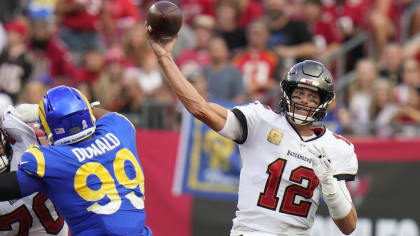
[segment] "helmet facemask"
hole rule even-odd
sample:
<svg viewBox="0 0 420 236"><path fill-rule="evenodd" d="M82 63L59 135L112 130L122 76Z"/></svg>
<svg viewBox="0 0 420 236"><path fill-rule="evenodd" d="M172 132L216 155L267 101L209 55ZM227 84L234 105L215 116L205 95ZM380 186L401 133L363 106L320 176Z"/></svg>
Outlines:
<svg viewBox="0 0 420 236"><path fill-rule="evenodd" d="M291 118L292 122L298 125L305 125L313 122L318 121L325 117L327 108L329 103L321 103L316 107L308 106L304 104L298 103L292 101L291 97L292 91L288 94L283 90L282 98L281 102L282 110L285 111L286 115ZM295 110L304 110L306 113L306 115L298 114ZM293 86L295 87L290 89L293 91L297 86ZM315 90L314 88L310 88L311 90ZM301 87L303 86L298 86Z"/></svg>
<svg viewBox="0 0 420 236"><path fill-rule="evenodd" d="M2 173L10 170L10 165L12 157L13 152L11 147L9 139L10 139L6 134L4 130L1 129L0 132L0 141L2 146L2 152L0 155L0 173Z"/></svg>

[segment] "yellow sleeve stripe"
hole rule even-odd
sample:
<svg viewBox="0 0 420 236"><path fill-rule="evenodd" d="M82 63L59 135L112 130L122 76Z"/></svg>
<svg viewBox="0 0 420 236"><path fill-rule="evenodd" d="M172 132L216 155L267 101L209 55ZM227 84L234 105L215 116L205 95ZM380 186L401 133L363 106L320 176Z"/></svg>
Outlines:
<svg viewBox="0 0 420 236"><path fill-rule="evenodd" d="M135 127L129 119L123 115L119 113L116 112L114 113L126 119L130 124L133 128L135 131Z"/></svg>
<svg viewBox="0 0 420 236"><path fill-rule="evenodd" d="M44 177L45 173L45 159L43 153L42 153L37 145L31 145L27 152L31 153L35 158L37 163L37 175L40 177Z"/></svg>

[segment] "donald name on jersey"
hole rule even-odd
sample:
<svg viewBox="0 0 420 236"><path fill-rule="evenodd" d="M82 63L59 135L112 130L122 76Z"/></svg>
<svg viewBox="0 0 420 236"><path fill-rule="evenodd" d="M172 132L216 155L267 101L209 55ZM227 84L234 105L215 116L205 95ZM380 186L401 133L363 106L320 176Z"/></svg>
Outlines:
<svg viewBox="0 0 420 236"><path fill-rule="evenodd" d="M114 149L119 146L121 142L120 141L115 135L111 133L108 133L104 135L104 137L97 138L90 146L86 148L76 148L72 149L72 153L76 156L79 162L82 162L87 159L90 159L99 155L101 155Z"/></svg>

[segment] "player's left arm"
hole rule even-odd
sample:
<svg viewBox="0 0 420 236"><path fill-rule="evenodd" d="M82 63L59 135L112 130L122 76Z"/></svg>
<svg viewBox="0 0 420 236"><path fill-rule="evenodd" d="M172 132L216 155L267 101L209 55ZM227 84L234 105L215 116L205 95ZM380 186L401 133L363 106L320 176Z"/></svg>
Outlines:
<svg viewBox="0 0 420 236"><path fill-rule="evenodd" d="M357 217L357 213L352 203L350 212L343 218L341 219L333 219L334 222L340 230L342 232L347 235L354 231L356 227ZM344 180L339 182L343 182L345 186ZM347 188L345 191L349 192L348 191Z"/></svg>
<svg viewBox="0 0 420 236"><path fill-rule="evenodd" d="M356 228L357 214L352 202L351 197L344 180L337 181L337 178L333 177L333 172L331 165L330 159L327 155L323 147L314 145L308 149L313 154L312 161L312 167L319 180L321 187L321 189L324 200L328 207L330 215L341 232L347 235L353 232Z"/></svg>
<svg viewBox="0 0 420 236"><path fill-rule="evenodd" d="M43 183L39 179L24 172L20 170L17 171L13 171L4 173L0 175L0 201L3 201L17 199L27 196L35 192L43 191Z"/></svg>
<svg viewBox="0 0 420 236"><path fill-rule="evenodd" d="M16 173L17 172L13 171L11 172L7 172L0 175L0 201L4 201L9 200L20 198L22 197L19 186Z"/></svg>
<svg viewBox="0 0 420 236"><path fill-rule="evenodd" d="M92 110L93 114L97 120L104 116L105 115L109 113L110 113L110 111L100 108L96 107L92 107Z"/></svg>

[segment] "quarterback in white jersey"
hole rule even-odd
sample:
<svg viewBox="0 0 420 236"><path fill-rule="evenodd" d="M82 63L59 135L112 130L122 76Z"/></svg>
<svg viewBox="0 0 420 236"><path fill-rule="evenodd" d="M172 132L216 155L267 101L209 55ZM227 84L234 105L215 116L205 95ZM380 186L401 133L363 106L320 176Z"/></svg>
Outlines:
<svg viewBox="0 0 420 236"><path fill-rule="evenodd" d="M357 161L352 143L322 127L313 129L314 135L306 137L300 136L293 126L287 119L285 114L276 112L258 102L254 102L249 105L235 108L233 112L244 117L248 132L246 140L239 146L242 163L239 190L238 209L236 213L236 217L233 221L232 235L247 235L246 232L267 232L277 235L310 235L310 231L322 192L317 177L312 170L311 160L313 155L309 150L313 144L322 146L331 158L332 174L340 180L353 180L357 171Z"/></svg>
<svg viewBox="0 0 420 236"><path fill-rule="evenodd" d="M310 231L321 195L322 196L337 227L345 234L353 232L356 226L357 215L352 203L351 197L345 184L345 180L352 180L357 172L357 159L351 143L340 136L334 134L325 128L313 128L313 122L320 121L326 116L328 106L335 97L332 76L324 65L315 61L307 60L293 66L281 84L282 96L280 104L281 112L277 113L272 111L258 102L228 110L216 104L207 102L184 77L175 63L171 54L175 40L167 41L154 41L149 36L149 40L160 66L173 90L188 111L194 116L222 135L239 143L242 165L240 175L238 207L231 232L231 236L310 236Z"/></svg>
<svg viewBox="0 0 420 236"><path fill-rule="evenodd" d="M62 217L58 215L52 202L42 193L35 193L31 195L18 200L0 202L0 236L10 236L14 235L23 236L40 236L49 235L68 236L68 228ZM2 145L0 149L10 157L1 160L1 165L0 169L4 171L16 171L22 155L29 146L33 144L40 144L33 128L20 119L22 118L32 122L38 121L36 116L34 121L24 113L30 113L24 111L28 109L33 109L35 108L25 104L17 108L9 106L2 116L2 126L3 130L1 130Z"/></svg>

